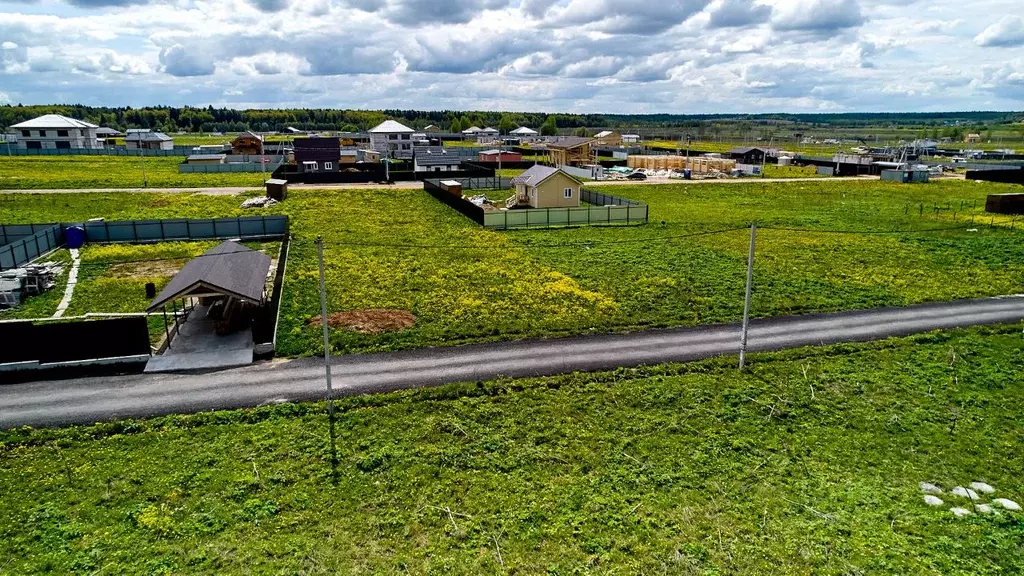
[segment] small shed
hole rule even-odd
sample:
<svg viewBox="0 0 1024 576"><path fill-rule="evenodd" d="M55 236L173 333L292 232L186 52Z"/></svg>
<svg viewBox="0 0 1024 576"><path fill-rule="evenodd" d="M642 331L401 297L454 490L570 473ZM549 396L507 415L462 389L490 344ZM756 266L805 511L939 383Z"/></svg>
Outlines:
<svg viewBox="0 0 1024 576"><path fill-rule="evenodd" d="M728 153L729 157L741 164L759 164L763 163L767 154L766 150L754 147L745 147L741 148L733 148Z"/></svg>
<svg viewBox="0 0 1024 576"><path fill-rule="evenodd" d="M522 155L515 152L495 150L480 151L478 157L480 162L489 162L493 163L502 162L522 162Z"/></svg>
<svg viewBox="0 0 1024 576"><path fill-rule="evenodd" d="M283 200L287 197L288 185L288 181L283 179L270 179L265 182L266 196L279 201Z"/></svg>
<svg viewBox="0 0 1024 576"><path fill-rule="evenodd" d="M883 170L881 173L881 181L905 183L905 184L914 183L927 183L931 180L929 170L903 169L897 170Z"/></svg>

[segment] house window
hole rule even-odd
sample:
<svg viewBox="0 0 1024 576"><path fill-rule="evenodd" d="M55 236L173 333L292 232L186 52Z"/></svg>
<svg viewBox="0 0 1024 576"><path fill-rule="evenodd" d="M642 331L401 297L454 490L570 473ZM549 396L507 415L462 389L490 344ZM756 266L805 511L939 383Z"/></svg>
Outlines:
<svg viewBox="0 0 1024 576"><path fill-rule="evenodd" d="M37 149L35 150L42 149L42 147L41 142L37 141L27 141L26 144L26 148L29 149Z"/></svg>
<svg viewBox="0 0 1024 576"><path fill-rule="evenodd" d="M57 149L70 149L71 147L71 142L67 141L57 141L55 144Z"/></svg>
<svg viewBox="0 0 1024 576"><path fill-rule="evenodd" d="M39 132L39 136L42 137L46 137L46 131L44 130L40 130Z"/></svg>
<svg viewBox="0 0 1024 576"><path fill-rule="evenodd" d="M68 137L69 135L67 130L58 130L57 132L57 136L60 137Z"/></svg>
<svg viewBox="0 0 1024 576"><path fill-rule="evenodd" d="M328 171L333 170L333 163L331 162L325 162L324 165L324 169Z"/></svg>
<svg viewBox="0 0 1024 576"><path fill-rule="evenodd" d="M435 173L436 172L440 172L442 171L442 167L438 166L434 168Z"/></svg>
<svg viewBox="0 0 1024 576"><path fill-rule="evenodd" d="M390 134L392 135L388 135L388 139L391 140L397 140L398 138L398 136L394 134Z"/></svg>
<svg viewBox="0 0 1024 576"><path fill-rule="evenodd" d="M22 130L21 133L23 137L30 137L30 131L28 130Z"/></svg>
<svg viewBox="0 0 1024 576"><path fill-rule="evenodd" d="M573 196L573 189L571 188L565 188L564 193L565 200L566 199L571 199Z"/></svg>
<svg viewBox="0 0 1024 576"><path fill-rule="evenodd" d="M410 135L406 134L404 135L402 135L402 140L408 140L410 139Z"/></svg>

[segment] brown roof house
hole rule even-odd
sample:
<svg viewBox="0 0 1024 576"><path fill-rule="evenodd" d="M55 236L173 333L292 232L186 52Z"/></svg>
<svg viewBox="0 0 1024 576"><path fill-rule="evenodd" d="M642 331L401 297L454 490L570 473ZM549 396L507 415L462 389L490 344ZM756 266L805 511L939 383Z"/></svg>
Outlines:
<svg viewBox="0 0 1024 576"><path fill-rule="evenodd" d="M239 134L231 143L233 153L240 155L259 155L263 154L263 145L264 141L261 136L250 131L246 131Z"/></svg>
<svg viewBox="0 0 1024 576"><path fill-rule="evenodd" d="M580 197L582 182L559 169L537 164L512 180L517 194L507 202L507 207L528 206L532 208L553 208L576 207L580 206Z"/></svg>
<svg viewBox="0 0 1024 576"><path fill-rule="evenodd" d="M579 137L567 137L548 144L549 154L553 163L557 166L568 165L573 166L590 163L592 160L591 156L592 150L595 140L591 138Z"/></svg>

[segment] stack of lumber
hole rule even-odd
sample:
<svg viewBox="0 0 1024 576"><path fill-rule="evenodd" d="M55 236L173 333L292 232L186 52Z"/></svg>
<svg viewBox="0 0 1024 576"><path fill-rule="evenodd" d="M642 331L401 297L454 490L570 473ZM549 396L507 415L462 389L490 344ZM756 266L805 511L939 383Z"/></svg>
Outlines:
<svg viewBox="0 0 1024 576"><path fill-rule="evenodd" d="M736 161L727 159L703 157L687 157L672 155L630 155L627 159L627 166L634 169L659 170L673 170L680 171L684 169L689 169L694 173L700 174L714 171L727 173L736 167Z"/></svg>

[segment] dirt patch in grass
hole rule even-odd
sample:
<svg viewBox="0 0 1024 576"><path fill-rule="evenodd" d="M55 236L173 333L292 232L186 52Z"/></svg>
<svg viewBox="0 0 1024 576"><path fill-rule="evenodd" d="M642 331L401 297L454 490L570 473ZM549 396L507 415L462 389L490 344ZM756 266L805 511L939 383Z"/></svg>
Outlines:
<svg viewBox="0 0 1024 576"><path fill-rule="evenodd" d="M115 264L109 268L108 275L120 278L153 278L174 276L181 268L181 263L174 261L162 261L142 262L138 262Z"/></svg>
<svg viewBox="0 0 1024 576"><path fill-rule="evenodd" d="M330 327L347 329L366 334L378 334L391 331L398 331L410 328L415 324L416 317L408 311L389 309L369 309L334 313L328 316L328 323ZM310 325L319 325L322 321L320 315L310 320Z"/></svg>

